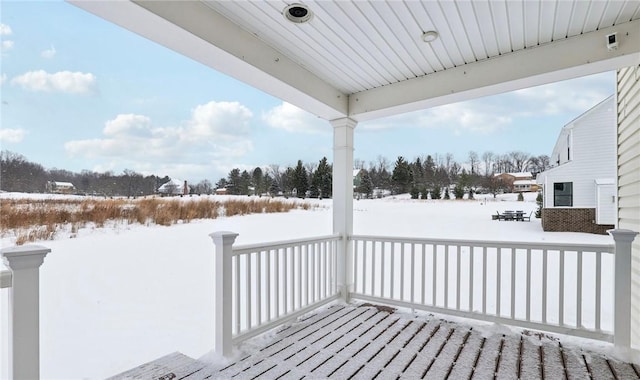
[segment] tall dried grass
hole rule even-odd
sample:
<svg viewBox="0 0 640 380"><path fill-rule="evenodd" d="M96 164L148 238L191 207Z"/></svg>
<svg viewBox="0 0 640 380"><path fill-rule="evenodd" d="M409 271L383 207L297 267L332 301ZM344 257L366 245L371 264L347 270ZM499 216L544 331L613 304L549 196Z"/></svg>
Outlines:
<svg viewBox="0 0 640 380"><path fill-rule="evenodd" d="M307 203L287 202L272 199L248 200L227 200L221 202L209 199L176 199L147 198L135 200L115 199L90 199L80 200L74 199L60 200L3 199L0 203L0 235L5 236L14 233L17 245L40 240L53 240L59 231L70 228L72 237L76 235L79 229L92 225L99 228L113 222L132 224L169 226L178 222L187 223L197 219L214 219L220 216L232 216L259 213L271 213L286 212L297 208L308 209L312 206Z"/></svg>

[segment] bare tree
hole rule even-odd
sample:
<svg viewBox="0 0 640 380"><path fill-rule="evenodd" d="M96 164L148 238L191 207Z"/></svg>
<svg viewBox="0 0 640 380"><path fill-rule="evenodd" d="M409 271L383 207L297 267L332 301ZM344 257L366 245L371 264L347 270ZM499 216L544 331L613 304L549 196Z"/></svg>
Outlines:
<svg viewBox="0 0 640 380"><path fill-rule="evenodd" d="M531 156L527 153L519 151L514 151L509 153L509 157L511 158L515 171L520 172L524 171L525 168L530 157Z"/></svg>
<svg viewBox="0 0 640 380"><path fill-rule="evenodd" d="M478 171L479 157L476 151L470 151L468 154L468 162L470 166L470 170L472 175L474 174L478 174Z"/></svg>
<svg viewBox="0 0 640 380"><path fill-rule="evenodd" d="M482 159L484 163L485 171L485 176L487 177L491 174L492 170L492 167L495 155L491 151L487 151L482 154Z"/></svg>

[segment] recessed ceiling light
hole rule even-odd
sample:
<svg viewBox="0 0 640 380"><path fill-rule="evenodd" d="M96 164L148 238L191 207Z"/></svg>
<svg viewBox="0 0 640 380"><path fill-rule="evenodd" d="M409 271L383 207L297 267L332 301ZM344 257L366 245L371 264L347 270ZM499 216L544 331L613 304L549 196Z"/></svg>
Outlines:
<svg viewBox="0 0 640 380"><path fill-rule="evenodd" d="M425 42L430 43L434 41L438 38L438 32L434 31L427 31L422 34L422 40Z"/></svg>
<svg viewBox="0 0 640 380"><path fill-rule="evenodd" d="M313 16L313 12L304 4L294 3L284 8L283 13L284 17L288 20L294 23L305 23L311 20Z"/></svg>

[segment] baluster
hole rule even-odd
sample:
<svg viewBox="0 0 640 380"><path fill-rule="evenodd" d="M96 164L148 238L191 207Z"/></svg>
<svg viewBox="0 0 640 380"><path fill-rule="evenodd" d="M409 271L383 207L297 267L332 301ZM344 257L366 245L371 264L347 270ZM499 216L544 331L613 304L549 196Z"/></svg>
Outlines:
<svg viewBox="0 0 640 380"><path fill-rule="evenodd" d="M462 247L458 245L456 248L457 248L456 263L456 310L460 310L460 289L461 279L460 281L461 273L461 263L460 265L461 257L461 249Z"/></svg>
<svg viewBox="0 0 640 380"><path fill-rule="evenodd" d="M444 247L444 307L448 309L449 304L448 299L449 301L449 252L450 246L446 245Z"/></svg>
<svg viewBox="0 0 640 380"><path fill-rule="evenodd" d="M526 258L526 285L527 283L526 290L526 320L530 322L530 314L531 292L531 250L527 248L526 253L527 257Z"/></svg>
<svg viewBox="0 0 640 380"><path fill-rule="evenodd" d="M298 246L298 258L297 262L298 266L297 272L298 278L297 289L298 307L302 308L302 295L303 291L302 282L302 256L303 246L299 245L301 246Z"/></svg>
<svg viewBox="0 0 640 380"><path fill-rule="evenodd" d="M499 318L501 314L501 282L502 273L501 269L502 253L502 249L497 247L496 248L496 255L497 263L496 265L497 269L496 290L496 314ZM486 259L485 257L484 274L485 282L487 275L486 264ZM486 297L484 303L486 306Z"/></svg>
<svg viewBox="0 0 640 380"><path fill-rule="evenodd" d="M542 279L542 322L547 324L547 307L548 309L547 300L547 295L548 289L547 291L548 281L547 277L548 269L548 250L544 248L543 252Z"/></svg>
<svg viewBox="0 0 640 380"><path fill-rule="evenodd" d="M422 270L420 274L421 278L421 292L422 304L425 305L426 299L426 280L425 282L426 276L426 244L422 243Z"/></svg>
<svg viewBox="0 0 640 380"><path fill-rule="evenodd" d="M386 244L384 242L380 242L381 248L381 291L380 296L384 298L384 294L385 274L385 248Z"/></svg>
<svg viewBox="0 0 640 380"><path fill-rule="evenodd" d="M410 278L410 295L411 303L414 304L415 302L414 290L415 284L415 243L411 243L411 250L410 271L411 269Z"/></svg>
<svg viewBox="0 0 640 380"><path fill-rule="evenodd" d="M432 306L436 306L437 304L437 257L438 245L434 244L433 246L432 244Z"/></svg>
<svg viewBox="0 0 640 380"><path fill-rule="evenodd" d="M260 251L257 251L256 254L256 300L257 324L259 326L262 322L262 305L261 298L262 300L261 283L261 258Z"/></svg>
<svg viewBox="0 0 640 380"><path fill-rule="evenodd" d="M584 252L576 251L577 257L577 272L576 301L576 328L582 328L582 269L583 271L582 264L582 260L583 260L582 256Z"/></svg>
<svg viewBox="0 0 640 380"><path fill-rule="evenodd" d="M601 279L602 271L601 266L602 254L599 250L596 254L596 273L595 296L595 330L600 332L601 328L601 300L602 290Z"/></svg>
<svg viewBox="0 0 640 380"><path fill-rule="evenodd" d="M510 250L511 254L511 274L510 278L511 282L511 300L510 309L511 307L510 315L511 319L515 319L515 301L516 297L515 292L515 282L516 260L516 253L517 253L515 249L511 248Z"/></svg>
<svg viewBox="0 0 640 380"><path fill-rule="evenodd" d="M266 263L265 278L266 296L265 299L267 315L267 322L271 321L272 317L271 316L271 274L270 276L271 268L271 256L270 251L262 251L266 253L265 254Z"/></svg>
<svg viewBox="0 0 640 380"><path fill-rule="evenodd" d="M482 257L483 263L482 286L482 313L486 315L487 299L487 248L483 247ZM499 315L500 305L499 307L500 299L500 291L499 287L500 279L500 269L499 271L500 266L497 261L497 276L496 280L498 285L497 284L496 297L496 315L500 316ZM496 248L496 260L499 259L498 254L501 248Z"/></svg>
<svg viewBox="0 0 640 380"><path fill-rule="evenodd" d="M469 299L469 311L472 312L474 311L474 286L473 288L475 278L474 277L474 255L475 247L470 247L469 256L469 266L470 276L468 289ZM484 288L483 291L485 290Z"/></svg>
<svg viewBox="0 0 640 380"><path fill-rule="evenodd" d="M367 264L367 251L366 249L367 245L365 241L362 241L363 261L362 282L362 294L367 294L366 289L366 284Z"/></svg>
<svg viewBox="0 0 640 380"><path fill-rule="evenodd" d="M559 261L560 259L559 270L559 299L558 303L559 303L558 307L559 313L559 325L562 326L564 325L564 292L565 288L564 283L564 272L565 250L559 251L560 256Z"/></svg>
<svg viewBox="0 0 640 380"><path fill-rule="evenodd" d="M247 329L251 329L252 325L252 311L251 304L252 306L251 287L251 253L246 254L247 270L245 278L246 294L246 311Z"/></svg>
<svg viewBox="0 0 640 380"><path fill-rule="evenodd" d="M391 250L390 255L390 291L389 298L393 299L394 297L395 273L394 267L395 259L395 244L394 242L390 242L390 246Z"/></svg>

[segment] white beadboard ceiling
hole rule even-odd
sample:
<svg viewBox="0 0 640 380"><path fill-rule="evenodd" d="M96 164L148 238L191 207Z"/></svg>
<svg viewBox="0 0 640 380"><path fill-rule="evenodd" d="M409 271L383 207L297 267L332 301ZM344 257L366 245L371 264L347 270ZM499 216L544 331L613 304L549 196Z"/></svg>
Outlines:
<svg viewBox="0 0 640 380"><path fill-rule="evenodd" d="M295 1L218 1L214 0L113 2L70 0L76 5L289 102L327 119L349 116L357 120L364 120L472 98L633 65L640 64L640 1L530 0L406 0L345 1L301 0L314 14L312 21L296 25L282 16L283 9ZM611 52L606 47L606 35L616 32L620 46ZM422 32L436 30L440 36L432 43L422 42Z"/></svg>

